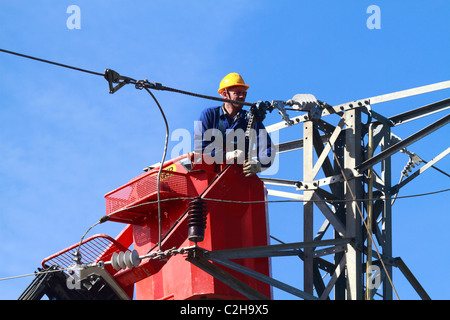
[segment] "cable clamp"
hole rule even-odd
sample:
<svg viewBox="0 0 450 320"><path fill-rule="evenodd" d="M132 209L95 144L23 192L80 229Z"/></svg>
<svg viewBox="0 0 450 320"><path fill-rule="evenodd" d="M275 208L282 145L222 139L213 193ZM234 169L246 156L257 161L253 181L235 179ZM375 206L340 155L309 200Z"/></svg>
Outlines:
<svg viewBox="0 0 450 320"><path fill-rule="evenodd" d="M294 124L294 122L292 121L287 113L285 108L286 102L278 100L273 100L270 104L270 105L272 109L275 108L279 110L278 112L281 116L282 118L285 122L287 126L290 126Z"/></svg>
<svg viewBox="0 0 450 320"><path fill-rule="evenodd" d="M162 84L157 82L149 82L148 79L143 79L145 80L140 80L136 81L135 86L135 88L141 90L144 88L159 90L162 90Z"/></svg>
<svg viewBox="0 0 450 320"><path fill-rule="evenodd" d="M132 83L136 83L136 80L133 79L128 77L122 76L118 73L115 71L111 69L106 69L104 73L104 78L108 81L109 85L109 93L112 94L114 93L124 86L124 85ZM113 85L117 83L116 87Z"/></svg>

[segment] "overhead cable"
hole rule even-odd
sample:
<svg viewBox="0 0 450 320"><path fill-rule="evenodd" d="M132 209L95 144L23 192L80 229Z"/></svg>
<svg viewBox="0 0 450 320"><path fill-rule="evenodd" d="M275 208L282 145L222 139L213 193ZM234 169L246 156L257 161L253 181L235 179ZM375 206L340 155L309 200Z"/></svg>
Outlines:
<svg viewBox="0 0 450 320"><path fill-rule="evenodd" d="M151 91L147 88L145 88L145 89L151 96L157 105L163 118L165 124L166 130L164 149L161 164L158 171L157 178L157 192L158 214L158 224L159 230L158 235L159 239L158 241L159 251L163 251L161 249L162 236L161 215L161 210L160 187L160 181L162 169L165 162L165 160L167 152L169 133L169 128L168 123L162 108L158 101Z"/></svg>
<svg viewBox="0 0 450 320"><path fill-rule="evenodd" d="M18 56L25 58L34 60L70 69L86 73L104 77L106 79L110 82L110 88L111 90L111 80L108 79L108 72L114 72L117 77L114 81L118 81L114 83L120 83L120 85L116 87L115 91L109 90L112 94L125 84L135 84L138 89L146 88L151 89L174 92L206 99L237 104L243 105L250 106L256 105L256 103L251 103L243 101L239 101L201 94L191 92L183 90L173 88L165 86L160 83L154 82L152 83L147 80L137 80L127 77L121 76L117 73L110 69L106 69L104 73L97 72L68 65L53 61L35 57L3 49L0 48L0 52Z"/></svg>
<svg viewBox="0 0 450 320"><path fill-rule="evenodd" d="M71 69L91 74L100 76L104 76L104 74L76 67L75 67L68 65L59 63L52 61L39 58L11 51L2 49L0 49L0 52L2 52L22 57L42 62L55 65L62 67Z"/></svg>
<svg viewBox="0 0 450 320"><path fill-rule="evenodd" d="M206 201L217 202L229 203L242 204L265 203L308 203L306 202L317 203L321 202L330 203L360 202L377 201L379 200L384 201L393 200L394 197L382 197L375 197L370 199L366 198L346 199L323 199L307 200L297 199L275 200L250 200L246 201L236 200L229 200L209 198L203 197L202 199ZM417 194L408 195L396 197L394 198L398 199L403 199L427 196L446 192L450 192L450 188L440 190ZM115 214L137 208L139 207L157 203L157 201L150 201L141 203L128 207L123 208L115 211L109 214L111 216ZM193 200L197 197L180 197L174 198L161 199L160 202L181 201L188 201Z"/></svg>
<svg viewBox="0 0 450 320"><path fill-rule="evenodd" d="M26 274L19 275L15 276L6 277L4 278L0 278L0 281L2 281L16 279L24 277L32 276L36 276L40 274L52 273L57 272L63 272L71 269L69 268L64 268L66 269L49 270L45 270L37 272Z"/></svg>

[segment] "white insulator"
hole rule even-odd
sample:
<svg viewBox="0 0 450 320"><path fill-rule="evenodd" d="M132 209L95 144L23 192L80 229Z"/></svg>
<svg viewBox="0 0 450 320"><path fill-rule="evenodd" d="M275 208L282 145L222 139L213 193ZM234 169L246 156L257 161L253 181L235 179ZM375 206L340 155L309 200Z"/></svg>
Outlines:
<svg viewBox="0 0 450 320"><path fill-rule="evenodd" d="M126 264L129 268L138 267L141 261L141 260L137 251L135 250L131 251L127 251L125 254L125 262Z"/></svg>
<svg viewBox="0 0 450 320"><path fill-rule="evenodd" d="M310 94L297 94L289 101L293 106L293 108L302 111L309 111L315 107L316 105L317 107L318 102L314 95Z"/></svg>
<svg viewBox="0 0 450 320"><path fill-rule="evenodd" d="M118 262L118 253L116 252L114 252L111 258L111 263L114 269L118 271L118 270L122 269L119 266L117 260Z"/></svg>
<svg viewBox="0 0 450 320"><path fill-rule="evenodd" d="M114 253L113 254L111 258L111 263L114 269L118 271L122 269L137 267L139 266L141 260L137 251L133 250L134 251L128 251L124 252Z"/></svg>
<svg viewBox="0 0 450 320"><path fill-rule="evenodd" d="M126 269L127 267L124 259L125 257L125 253L123 252L119 252L118 259L118 264L121 269Z"/></svg>
<svg viewBox="0 0 450 320"><path fill-rule="evenodd" d="M131 268L133 267L131 259L131 251L127 251L124 253L123 262L124 264L125 262L126 267Z"/></svg>

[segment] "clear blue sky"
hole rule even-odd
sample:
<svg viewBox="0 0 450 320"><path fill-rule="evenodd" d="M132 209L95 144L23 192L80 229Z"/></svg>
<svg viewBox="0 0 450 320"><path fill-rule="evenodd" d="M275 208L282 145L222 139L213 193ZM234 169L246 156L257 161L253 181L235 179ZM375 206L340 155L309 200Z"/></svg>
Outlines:
<svg viewBox="0 0 450 320"><path fill-rule="evenodd" d="M298 93L310 93L332 105L438 82L450 80L450 24L448 17L450 2L446 0L415 1L266 1L208 1L204 0L186 1L51 1L0 1L0 48L56 61L99 72L111 68L126 76L160 82L167 86L212 95L216 94L219 80L229 72L240 72L250 87L247 101L270 100L288 100ZM160 160L164 141L164 124L155 104L147 94L128 86L113 95L109 95L106 81L99 77L0 53L0 278L35 272L42 259L77 242L88 227L105 214L104 195L141 173L143 168ZM433 299L449 299L450 281L444 268L450 261L446 248L449 242L449 214L448 193L424 197L397 200L393 208L393 256L402 258ZM181 128L191 130L201 110L217 103L164 91L155 93L166 113L171 131ZM302 241L302 204L270 204L270 226L272 235L286 242ZM449 97L449 89L374 106L375 111L388 117ZM447 126L409 147L425 160L430 160L447 148L450 130ZM401 196L449 188L449 178L431 169L401 190ZM275 258L273 262L273 277L303 289L300 259ZM277 178L301 180L301 152L281 157ZM0 299L16 299L33 278L0 281ZM394 134L404 138L442 117L446 112L394 128ZM398 270L394 269L394 284L401 299L419 299L417 295ZM81 29L69 29L66 23L70 15L65 11L73 3L81 8ZM369 29L366 24L371 15L366 12L370 4L381 8L381 29ZM393 184L397 182L408 159L403 153L393 157ZM115 236L124 226L107 222L89 233L106 233ZM301 137L301 127L280 132L280 142ZM440 168L450 173L450 157L436 164ZM266 126L281 120L277 114L270 114L265 121ZM289 299L293 297L275 290L275 299ZM171 140L169 151L178 143ZM317 214L317 223L322 223L321 215Z"/></svg>

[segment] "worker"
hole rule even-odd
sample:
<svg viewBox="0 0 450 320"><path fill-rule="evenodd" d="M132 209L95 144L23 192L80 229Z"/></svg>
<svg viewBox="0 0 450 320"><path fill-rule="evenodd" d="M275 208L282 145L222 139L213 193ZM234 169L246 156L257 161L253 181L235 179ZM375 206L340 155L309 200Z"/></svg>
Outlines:
<svg viewBox="0 0 450 320"><path fill-rule="evenodd" d="M270 138L266 131L261 119L257 119L251 131L251 141L255 141L255 148L245 138L245 134L248 124L248 112L243 109L243 104L239 103L224 102L221 106L209 107L202 111L194 130L194 144L195 152L207 155L213 158L216 163L235 163L243 165L243 171L246 177L250 177L269 167L272 163L275 156L274 147ZM249 86L244 81L241 75L237 73L230 73L223 78L219 86L218 92L222 98L239 102L245 102Z"/></svg>

